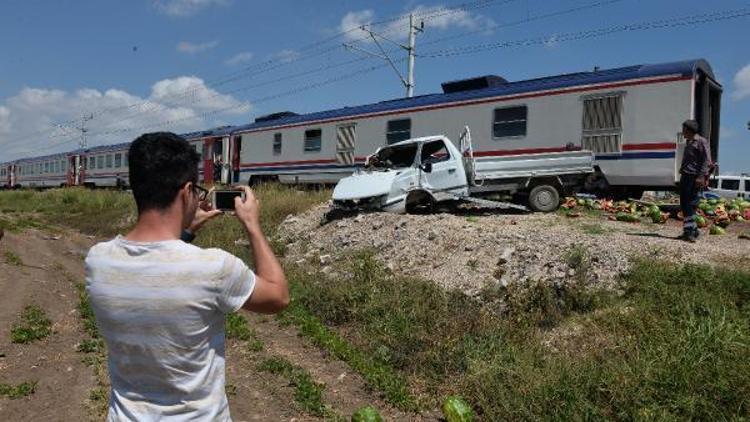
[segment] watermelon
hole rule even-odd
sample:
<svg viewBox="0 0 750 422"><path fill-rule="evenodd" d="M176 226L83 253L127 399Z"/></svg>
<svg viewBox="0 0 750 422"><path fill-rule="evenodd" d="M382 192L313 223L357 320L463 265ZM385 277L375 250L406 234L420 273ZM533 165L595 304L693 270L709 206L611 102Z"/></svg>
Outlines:
<svg viewBox="0 0 750 422"><path fill-rule="evenodd" d="M622 212L620 212L616 214L616 221L635 222L639 222L640 220L639 216Z"/></svg>
<svg viewBox="0 0 750 422"><path fill-rule="evenodd" d="M718 204L718 201L715 199L710 199L708 202L709 204L713 206Z"/></svg>
<svg viewBox="0 0 750 422"><path fill-rule="evenodd" d="M718 226L714 225L712 225L710 229L710 234L713 235L721 235L725 234L725 230L722 228Z"/></svg>
<svg viewBox="0 0 750 422"><path fill-rule="evenodd" d="M474 416L472 408L458 396L450 396L443 402L442 409L443 415L447 422L473 422Z"/></svg>
<svg viewBox="0 0 750 422"><path fill-rule="evenodd" d="M375 408L371 406L367 406L358 409L351 417L351 422L383 422L383 418L381 416Z"/></svg>
<svg viewBox="0 0 750 422"><path fill-rule="evenodd" d="M698 215L697 215L694 220L696 223L698 227L702 228L707 226L707 221L705 217Z"/></svg>

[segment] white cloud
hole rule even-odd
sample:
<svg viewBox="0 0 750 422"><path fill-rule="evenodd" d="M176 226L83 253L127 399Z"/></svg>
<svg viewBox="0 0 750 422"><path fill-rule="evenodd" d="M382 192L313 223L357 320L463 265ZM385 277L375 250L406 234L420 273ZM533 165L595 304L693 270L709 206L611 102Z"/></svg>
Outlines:
<svg viewBox="0 0 750 422"><path fill-rule="evenodd" d="M283 63L287 63L295 60L300 57L300 53L294 50L284 49L277 53L271 57Z"/></svg>
<svg viewBox="0 0 750 422"><path fill-rule="evenodd" d="M225 59L225 64L232 66L240 64L245 63L251 60L254 56L252 52L245 51L238 53L226 60Z"/></svg>
<svg viewBox="0 0 750 422"><path fill-rule="evenodd" d="M468 30L489 30L495 24L493 20L485 16L458 8L451 8L438 5L434 6L418 5L405 13L413 13L417 23L423 20L427 29L446 30L456 28ZM339 30L345 32L345 37L351 41L362 39L364 32L351 30L372 23L375 13L370 9L366 10L349 12L342 19L339 26ZM389 38L402 41L408 37L408 17L403 18L395 20L377 28L377 32Z"/></svg>
<svg viewBox="0 0 750 422"><path fill-rule="evenodd" d="M178 52L189 54L195 54L203 52L213 48L218 45L218 41L212 41L200 43L191 43L186 41L182 41L178 43L176 48Z"/></svg>
<svg viewBox="0 0 750 422"><path fill-rule="evenodd" d="M750 63L738 71L734 78L734 83L735 89L732 95L734 99L741 100L750 97Z"/></svg>
<svg viewBox="0 0 750 422"><path fill-rule="evenodd" d="M24 156L70 150L75 148L79 133L74 128L83 114L94 113L94 119L86 123L90 131L88 142L90 146L128 141L145 132L168 130L179 133L220 126L228 116L247 115L251 109L251 104L207 87L202 79L194 76L181 76L154 83L148 96L143 97L118 89L99 90L86 88L71 92L54 89L24 88L17 94L0 102L0 151L3 151L2 160L18 158ZM59 122L71 122L60 127L54 125ZM51 149L47 148L57 144L64 144ZM171 120L180 120L169 124L164 123Z"/></svg>
<svg viewBox="0 0 750 422"><path fill-rule="evenodd" d="M161 12L170 16L176 16L178 17L191 15L205 8L216 5L224 5L228 4L228 0L154 0L154 6Z"/></svg>

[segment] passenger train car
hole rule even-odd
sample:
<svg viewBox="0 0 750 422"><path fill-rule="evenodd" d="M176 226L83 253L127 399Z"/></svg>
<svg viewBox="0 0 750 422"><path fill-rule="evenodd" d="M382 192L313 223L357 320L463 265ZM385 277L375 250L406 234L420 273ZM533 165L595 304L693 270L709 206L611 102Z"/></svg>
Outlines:
<svg viewBox="0 0 750 422"><path fill-rule="evenodd" d="M457 142L464 126L471 127L475 157L547 153L579 148L594 151L600 184L635 195L646 189L673 189L679 179L678 169L685 143L679 134L683 120L693 118L699 120L703 134L711 141L713 159L717 162L721 89L707 61L695 60L673 63L632 66L607 70L599 70L514 82L495 76L443 83L443 93L300 115L282 113L257 120L252 124L234 128L230 141L242 146L240 154L240 182L271 177L285 183L331 183L348 174L378 147L410 138L442 134Z"/></svg>
<svg viewBox="0 0 750 422"><path fill-rule="evenodd" d="M471 128L475 157L543 154L573 149L591 150L595 153L596 177L589 181L591 187L635 197L645 189L674 189L679 178L678 170L684 147L680 132L682 122L690 117L699 121L702 134L710 141L713 161L718 162L721 87L716 81L710 65L703 60L632 66L510 82L496 75L443 83L441 93L299 115L291 112L283 112L257 118L252 124L220 128L183 135L201 155L200 173L203 183L252 183L275 179L283 183L334 183L363 164L366 157L381 146L411 138L442 134L456 142L465 125ZM66 153L57 158L67 168L63 172L34 174L36 186L82 185L111 186L127 183L126 144ZM18 170L33 158L0 165L0 177L4 186L32 186L29 175ZM72 166L76 156L83 166Z"/></svg>

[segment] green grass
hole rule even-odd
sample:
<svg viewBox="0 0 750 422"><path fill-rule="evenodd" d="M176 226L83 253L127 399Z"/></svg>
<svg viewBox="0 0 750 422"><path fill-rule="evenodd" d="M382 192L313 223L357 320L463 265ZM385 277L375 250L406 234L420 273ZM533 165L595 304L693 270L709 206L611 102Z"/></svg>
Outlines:
<svg viewBox="0 0 750 422"><path fill-rule="evenodd" d="M43 310L35 305L30 305L26 307L21 315L21 322L15 324L11 331L11 341L14 343L29 343L49 336L52 332L52 323Z"/></svg>
<svg viewBox="0 0 750 422"><path fill-rule="evenodd" d="M485 420L747 420L750 415L750 279L749 273L698 266L675 266L656 261L638 262L630 273L622 275L619 294L592 291L579 281L561 286L538 282L492 289L493 301L470 298L459 292L442 290L429 281L397 276L385 270L369 251L354 251L337 261L338 270L325 275L313 267L286 266L292 289L292 305L279 317L336 359L344 361L389 402L400 409L436 408L446 395L461 394ZM330 192L301 192L278 186L261 186L257 191L261 201L264 226L270 236L287 215L301 212L328 198ZM248 247L234 243L246 237L234 218L226 215L209 223L198 236L200 246L221 247L250 261ZM584 249L571 248L563 257L568 266L584 276L589 256ZM44 219L64 213L64 208L25 204L15 211ZM227 322L228 337L248 338L240 317ZM87 332L97 334L89 308L79 306ZM303 395L315 402L315 383L310 379ZM0 193L0 209L20 203ZM277 363L275 369L289 377L295 370ZM601 226L594 224L582 230L597 234ZM72 196L65 201L77 203L91 200ZM92 213L92 220L98 224L110 224ZM96 349L97 344L80 344L83 349ZM273 243L277 252L284 253L283 244ZM34 192L21 192L37 202ZM124 213L112 221L128 221ZM249 334L248 347L253 348L252 330ZM74 226L78 221L67 219L63 222ZM116 193L130 201L128 194Z"/></svg>
<svg viewBox="0 0 750 422"><path fill-rule="evenodd" d="M246 343L248 350L255 352L263 350L264 346L263 342L258 337L256 332L251 328L248 325L246 317L238 313L231 313L226 316L225 324L226 338L235 339Z"/></svg>
<svg viewBox="0 0 750 422"><path fill-rule="evenodd" d="M302 368L293 364L286 359L278 357L272 357L264 360L259 363L257 367L259 371L267 372L281 376L289 380L290 384L295 388L294 397L295 402L306 412L314 416L325 417L328 419L340 419L332 409L323 402L323 392L325 389L325 385L314 381L309 373Z"/></svg>
<svg viewBox="0 0 750 422"><path fill-rule="evenodd" d="M405 395L418 394L417 401L435 407L448 392L463 395L489 420L670 419L731 419L750 415L750 274L691 266L673 267L654 262L642 262L620 281L628 287L623 296L587 290L577 286L563 287L531 282L526 288L510 287L502 292L505 309L499 313L459 293L443 291L428 282L389 276L367 251L351 255L346 277L334 278L293 270L289 272L294 288L291 312L302 332L320 339L321 347L330 350L331 337L371 363L390 370L394 380L406 374L409 382L401 389ZM568 254L569 264L578 269L585 265L585 255L574 249ZM353 368L367 377L370 369L350 363ZM370 383L375 388L385 393L388 384ZM333 353L335 357L348 361L345 355Z"/></svg>
<svg viewBox="0 0 750 422"><path fill-rule="evenodd" d="M34 393L37 383L38 382L23 382L23 383L15 385L0 383L0 397L4 397L12 399L16 399L28 396Z"/></svg>
<svg viewBox="0 0 750 422"><path fill-rule="evenodd" d="M280 317L282 322L293 324L300 330L301 334L309 338L317 345L328 352L334 357L347 363L364 378L368 385L383 394L386 401L402 410L417 410L416 399L409 392L405 377L388 364L378 360L370 354L354 345L343 337L327 327L317 318L304 308L293 303Z"/></svg>
<svg viewBox="0 0 750 422"><path fill-rule="evenodd" d="M18 213L11 225L14 229L21 229L27 227L36 227L43 228L50 225L64 225L76 228L87 234L110 236L127 229L133 223L127 218L134 215L135 209L131 194L119 191L105 190L90 190L82 188L67 188L42 191L25 190L0 192L0 209L5 213Z"/></svg>
<svg viewBox="0 0 750 422"><path fill-rule="evenodd" d="M5 260L9 265L18 266L22 266L23 262L19 255L14 252L10 250L6 250L5 252L4 250L4 256Z"/></svg>

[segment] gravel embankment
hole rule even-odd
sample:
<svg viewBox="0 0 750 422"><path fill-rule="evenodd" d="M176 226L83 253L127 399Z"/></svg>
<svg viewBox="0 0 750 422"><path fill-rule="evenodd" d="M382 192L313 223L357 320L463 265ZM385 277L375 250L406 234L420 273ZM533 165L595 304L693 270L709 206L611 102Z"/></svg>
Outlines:
<svg viewBox="0 0 750 422"><path fill-rule="evenodd" d="M725 236L709 236L706 230L698 243L692 244L673 239L681 230L679 221L672 221L663 225L609 221L606 216L570 218L555 214L506 215L479 211L468 216L447 214L424 215L364 214L320 226L321 217L328 207L321 206L301 215L287 218L281 226L280 237L289 245L287 259L300 263L304 260L317 260L325 268L345 251L366 248L375 250L378 258L393 272L431 280L445 288L457 288L471 295L477 295L483 288L499 284L524 283L534 280L559 284L581 279L594 288L617 289L617 276L628 270L635 257L650 257L674 263L705 263L750 268L750 240L738 239L737 233L750 230L750 223L738 223ZM575 259L582 256L584 265L577 264ZM586 266L585 272L575 273Z"/></svg>

